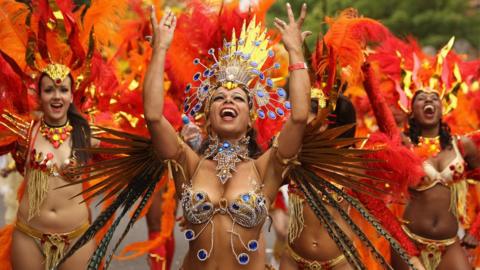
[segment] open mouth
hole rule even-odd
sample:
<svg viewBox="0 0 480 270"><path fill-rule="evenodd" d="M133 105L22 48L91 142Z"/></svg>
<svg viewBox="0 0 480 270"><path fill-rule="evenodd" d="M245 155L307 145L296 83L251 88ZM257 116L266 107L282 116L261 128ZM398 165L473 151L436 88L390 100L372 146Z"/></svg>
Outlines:
<svg viewBox="0 0 480 270"><path fill-rule="evenodd" d="M424 106L423 111L425 115L425 116L429 117L433 117L435 113L435 108L434 106L429 104L429 105Z"/></svg>
<svg viewBox="0 0 480 270"><path fill-rule="evenodd" d="M236 118L238 114L233 108L225 108L220 111L220 115L223 120L232 120Z"/></svg>
<svg viewBox="0 0 480 270"><path fill-rule="evenodd" d="M54 111L58 111L62 109L63 108L63 104L61 103L53 103L49 105L51 106L51 107Z"/></svg>

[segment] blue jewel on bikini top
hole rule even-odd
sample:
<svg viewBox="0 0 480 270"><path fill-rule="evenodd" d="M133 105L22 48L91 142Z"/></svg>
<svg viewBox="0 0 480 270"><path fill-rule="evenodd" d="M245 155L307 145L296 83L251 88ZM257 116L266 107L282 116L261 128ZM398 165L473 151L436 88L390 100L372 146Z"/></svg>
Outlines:
<svg viewBox="0 0 480 270"><path fill-rule="evenodd" d="M194 191L190 185L184 185L181 201L185 217L191 224L202 224L209 221L216 213L224 214L228 214L234 222L245 228L252 228L262 223L268 215L268 208L265 197L264 195L258 192L250 191L246 193L239 195L238 198L229 204L225 199L220 200L219 206L214 206L210 201L207 194L202 191Z"/></svg>

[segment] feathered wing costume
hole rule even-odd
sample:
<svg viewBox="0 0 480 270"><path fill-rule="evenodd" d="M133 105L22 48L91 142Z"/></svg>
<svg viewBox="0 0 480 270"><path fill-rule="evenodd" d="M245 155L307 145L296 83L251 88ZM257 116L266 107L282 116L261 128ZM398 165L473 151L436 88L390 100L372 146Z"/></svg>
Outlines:
<svg viewBox="0 0 480 270"><path fill-rule="evenodd" d="M365 59L364 48L368 42L372 43L379 42L387 38L390 34L386 28L379 23L371 19L358 17L354 9L344 10L337 19L327 18L330 28L323 39L318 42L312 57L312 61L314 84L312 91L312 99L317 99L319 108L333 107L340 91L360 85L363 89L362 81L366 88L375 83L371 77L368 69L363 70L362 65ZM388 183L376 183L369 181L365 181L379 190L405 195L409 182L421 178L421 170L414 171L409 175L404 172L418 164L409 150L401 146L400 133L383 129L384 135L370 137L367 144L367 148L374 149L382 149L382 151L375 151L363 156L375 160L379 160L383 162L369 162L364 166L369 169L366 174L382 179L389 179ZM411 257L417 254L414 246L403 233L396 219L385 206L385 201L377 197L354 191L351 195L360 201L363 205L400 244ZM302 196L292 193L289 198L291 207L292 216L302 216L301 212L296 214L295 209L301 209ZM300 233L302 226L302 221L291 217L289 236L294 237ZM343 249L339 246L344 255L348 256L349 249ZM352 227L354 231L361 229L353 223ZM370 250L375 250L370 243L365 246ZM373 252L375 258L381 257L379 253ZM385 262L380 260L383 270L386 266ZM392 245L393 249L398 252L398 246ZM337 238L331 234L332 240ZM335 76L337 69L339 74ZM351 258L349 262L353 265Z"/></svg>
<svg viewBox="0 0 480 270"><path fill-rule="evenodd" d="M296 161L291 163L285 176L295 181L300 187L310 205L332 237L346 256L349 263L357 269L366 269L365 265L361 262L351 239L346 236L323 205L323 199L328 200L348 223L355 233L368 247L385 268L389 268L388 263L375 249L369 240L348 215L332 197L331 191L341 197L351 205L367 220L374 225L375 229L390 242L391 246L408 262L408 256L400 245L356 199L337 187L334 183L378 197L385 196L385 190L378 187L385 184L385 181L374 176L361 172L362 168L368 170L364 163L377 161L364 158L371 150L347 148L363 139L336 139L352 126L335 128L320 133L319 128L327 114L325 109L314 124L310 125L305 133L303 147ZM78 150L111 155L110 159L76 168L69 173L71 178L82 178L76 183L81 183L99 179L103 179L87 190L93 196L104 194L103 199L114 197L114 202L95 220L87 231L71 249L67 256L72 254L91 239L118 210L119 213L90 260L89 269L97 269L105 256L112 237L121 219L133 208L130 219L118 242L114 246L112 252L106 257L105 266L109 264L120 243L138 218L157 185L165 185L166 179L161 177L169 171L182 170L174 162L167 160L158 160L153 151L152 143L149 138L111 129L99 127L104 133L94 138L115 147ZM281 118L290 105L284 99L283 88L273 92L273 80L269 76L268 66L277 67L273 62L262 67L263 62L253 62L258 55L252 54L252 61L245 57L243 61L251 61L249 70L256 76L258 91L252 94L258 108L257 113L260 118ZM250 23L246 32L244 24L240 40L233 33L231 42L225 42L221 53L225 53L219 61L228 61L229 57L236 59L240 55L246 56L242 50L250 49L254 51L256 46L269 46L260 39L266 37L260 33L260 27ZM185 103L185 111L193 115L199 111L205 98L204 94L210 89L210 81L223 78L214 70L220 66L215 64L213 68L192 75L194 79L201 87L186 85L188 96ZM243 34L261 40L246 40L252 42L255 46L245 48ZM206 53L213 56L216 50L208 49ZM190 59L198 66L202 59ZM176 79L173 74L169 77L174 83ZM273 53L268 52L268 57L273 57ZM391 186L400 185L392 182ZM352 170L354 167L361 171ZM369 179L370 183L364 180Z"/></svg>

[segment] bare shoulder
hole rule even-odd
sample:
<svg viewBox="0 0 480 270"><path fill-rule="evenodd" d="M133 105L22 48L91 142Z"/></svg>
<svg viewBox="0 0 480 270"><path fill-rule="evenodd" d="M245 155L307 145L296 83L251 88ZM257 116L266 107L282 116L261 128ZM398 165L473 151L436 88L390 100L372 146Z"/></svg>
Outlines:
<svg viewBox="0 0 480 270"><path fill-rule="evenodd" d="M473 154L476 154L477 150L477 148L473 140L466 136L459 136L458 139L462 145L466 156L469 156Z"/></svg>

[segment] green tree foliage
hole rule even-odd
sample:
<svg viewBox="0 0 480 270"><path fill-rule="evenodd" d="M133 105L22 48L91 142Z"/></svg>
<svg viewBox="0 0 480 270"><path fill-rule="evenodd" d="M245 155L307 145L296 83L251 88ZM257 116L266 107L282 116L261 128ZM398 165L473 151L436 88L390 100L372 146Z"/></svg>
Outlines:
<svg viewBox="0 0 480 270"><path fill-rule="evenodd" d="M308 18L305 23L305 28L317 33L323 33L327 28L323 21L324 15L334 16L340 11L349 7L354 7L364 16L370 17L382 21L392 32L401 37L411 35L415 37L424 45L431 45L438 48L447 42L452 35L459 39L465 39L476 48L480 48L480 24L479 9L472 6L468 0L304 0L289 0L297 16L303 1L307 3L309 10ZM286 18L285 9L286 0L277 0L269 15L270 22L275 17ZM309 45L314 44L315 38L308 40Z"/></svg>

